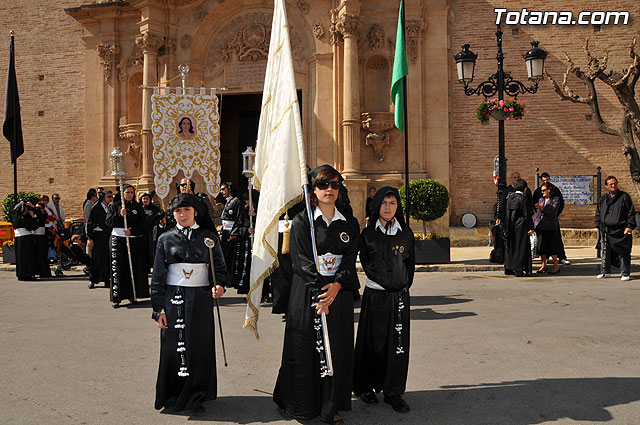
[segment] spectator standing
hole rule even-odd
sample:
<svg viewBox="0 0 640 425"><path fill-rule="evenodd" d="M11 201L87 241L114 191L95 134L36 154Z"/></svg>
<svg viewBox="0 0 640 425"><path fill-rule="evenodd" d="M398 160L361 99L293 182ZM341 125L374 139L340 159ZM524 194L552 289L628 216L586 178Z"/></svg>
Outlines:
<svg viewBox="0 0 640 425"><path fill-rule="evenodd" d="M558 212L559 198L551 194L551 190L548 184L544 184L540 187L542 195L534 205L535 210L534 221L535 230L539 237L540 244L538 250L542 263L538 272L543 274L547 269L547 258L551 256L554 264L553 269L548 273L557 274L560 270L560 266L558 262L558 255L560 251L560 241L558 229L559 227L557 213Z"/></svg>
<svg viewBox="0 0 640 425"><path fill-rule="evenodd" d="M618 179L614 176L608 176L604 182L609 192L601 196L598 202L595 215L595 223L601 233L603 242L602 244L603 260L601 272L596 278L604 278L611 273L611 264L616 262L616 258L620 258L621 281L630 281L630 275L632 240L632 231L635 226L635 211L630 195L618 189Z"/></svg>
<svg viewBox="0 0 640 425"><path fill-rule="evenodd" d="M365 217L366 225L368 225L370 221L372 213L371 208L371 204L376 193L376 189L375 187L371 187L367 190L369 195L366 200L365 207Z"/></svg>
<svg viewBox="0 0 640 425"><path fill-rule="evenodd" d="M87 193L86 198L83 204L83 217L84 221L85 231L86 233L87 224L89 217L90 212L92 208L98 200L96 189L90 188Z"/></svg>
<svg viewBox="0 0 640 425"><path fill-rule="evenodd" d="M541 186L536 189L533 194L532 206L542 197L541 187L545 183L551 191L551 197L558 197L559 199L557 216L559 218L563 211L564 207L564 198L559 188L551 183L551 178L548 172L543 172L540 176ZM572 263L567 259L561 233L561 229L558 220L557 237L559 248L558 258L560 262L565 265L569 265Z"/></svg>
<svg viewBox="0 0 640 425"><path fill-rule="evenodd" d="M47 205L50 210L52 210L56 217L56 222L64 228L65 226L65 217L64 210L60 202L61 199L59 193L54 193L52 196L52 201Z"/></svg>

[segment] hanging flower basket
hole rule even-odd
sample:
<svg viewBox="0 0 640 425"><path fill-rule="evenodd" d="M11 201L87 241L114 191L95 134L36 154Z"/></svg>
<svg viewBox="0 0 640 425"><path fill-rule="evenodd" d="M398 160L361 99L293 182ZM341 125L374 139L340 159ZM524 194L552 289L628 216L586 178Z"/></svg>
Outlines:
<svg viewBox="0 0 640 425"><path fill-rule="evenodd" d="M485 99L480 105L476 106L476 122L479 122L483 124L488 123L489 117L491 117L497 120L518 120L523 118L525 112L525 103L515 101L512 97L508 100L500 100L495 98L493 99Z"/></svg>

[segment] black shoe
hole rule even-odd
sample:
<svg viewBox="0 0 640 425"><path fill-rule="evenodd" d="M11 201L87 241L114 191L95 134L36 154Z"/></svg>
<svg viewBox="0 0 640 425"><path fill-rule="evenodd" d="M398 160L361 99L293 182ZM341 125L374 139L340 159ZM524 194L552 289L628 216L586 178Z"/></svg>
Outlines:
<svg viewBox="0 0 640 425"><path fill-rule="evenodd" d="M203 405L199 404L191 410L191 416L198 417L199 417L203 416L206 412L206 410Z"/></svg>
<svg viewBox="0 0 640 425"><path fill-rule="evenodd" d="M513 275L514 273L514 271L509 269L505 269L504 272L505 275Z"/></svg>
<svg viewBox="0 0 640 425"><path fill-rule="evenodd" d="M364 403L369 404L377 404L379 403L378 399L376 395L373 391L369 390L361 394L359 397Z"/></svg>
<svg viewBox="0 0 640 425"><path fill-rule="evenodd" d="M91 281L88 285L89 290L90 289L94 289L95 288L95 284L92 282Z"/></svg>
<svg viewBox="0 0 640 425"><path fill-rule="evenodd" d="M523 277L524 275L525 274L521 271L515 271L514 274L516 277Z"/></svg>
<svg viewBox="0 0 640 425"><path fill-rule="evenodd" d="M113 305L112 303L112 308L114 309L118 309L120 306L120 304L118 303L114 303Z"/></svg>
<svg viewBox="0 0 640 425"><path fill-rule="evenodd" d="M388 397L384 396L384 402L391 405L392 408L397 412L402 413L406 413L410 411L410 409L407 403L403 400L401 396L396 396Z"/></svg>
<svg viewBox="0 0 640 425"><path fill-rule="evenodd" d="M131 305L137 305L138 303L138 301L134 300L129 300Z"/></svg>

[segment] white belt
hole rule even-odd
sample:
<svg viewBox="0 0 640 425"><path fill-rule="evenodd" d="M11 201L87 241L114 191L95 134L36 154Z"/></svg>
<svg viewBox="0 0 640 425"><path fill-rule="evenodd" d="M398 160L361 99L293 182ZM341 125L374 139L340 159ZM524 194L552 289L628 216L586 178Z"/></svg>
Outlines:
<svg viewBox="0 0 640 425"><path fill-rule="evenodd" d="M343 255L335 255L330 253L326 253L326 254L318 256L318 261L320 269L318 272L323 276L335 276L336 273L341 263Z"/></svg>
<svg viewBox="0 0 640 425"><path fill-rule="evenodd" d="M92 230L97 231L102 231L104 230L99 227L96 227Z"/></svg>
<svg viewBox="0 0 640 425"><path fill-rule="evenodd" d="M233 220L222 220L223 228L223 230L232 230L233 226L235 223L235 221Z"/></svg>
<svg viewBox="0 0 640 425"><path fill-rule="evenodd" d="M19 237L33 235L34 233L34 231L28 230L25 228L16 228L14 232L15 237Z"/></svg>
<svg viewBox="0 0 640 425"><path fill-rule="evenodd" d="M45 235L45 227L39 227L39 228L35 230L34 234L37 235Z"/></svg>
<svg viewBox="0 0 640 425"><path fill-rule="evenodd" d="M125 232L124 234L125 228L113 228L112 231L111 235L113 236L122 237L126 237ZM131 235L128 237L133 238L139 237L136 235Z"/></svg>
<svg viewBox="0 0 640 425"><path fill-rule="evenodd" d="M386 290L382 286L375 282L376 281L371 280L367 277L365 282L365 286L372 289L379 290Z"/></svg>
<svg viewBox="0 0 640 425"><path fill-rule="evenodd" d="M50 228L53 227L53 223L51 222L47 223L45 225L46 228Z"/></svg>
<svg viewBox="0 0 640 425"><path fill-rule="evenodd" d="M167 285L190 287L196 287L209 286L208 264L204 263L174 263L169 265L168 269L167 280Z"/></svg>

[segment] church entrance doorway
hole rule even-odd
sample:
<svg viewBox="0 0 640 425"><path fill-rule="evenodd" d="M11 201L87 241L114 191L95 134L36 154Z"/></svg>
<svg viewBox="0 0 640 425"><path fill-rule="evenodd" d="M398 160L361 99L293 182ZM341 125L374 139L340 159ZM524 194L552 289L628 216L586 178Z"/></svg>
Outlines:
<svg viewBox="0 0 640 425"><path fill-rule="evenodd" d="M247 191L248 181L242 174L242 154L248 146L255 148L261 108L262 94L223 95L221 103L221 140L220 144L221 164L221 182L229 181L237 187L238 195Z"/></svg>

